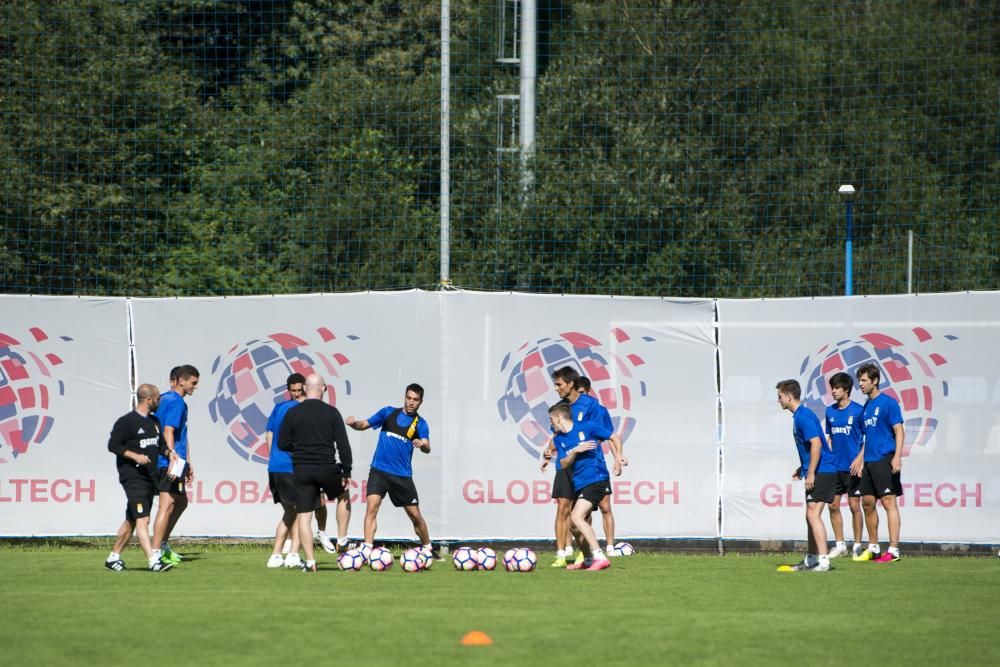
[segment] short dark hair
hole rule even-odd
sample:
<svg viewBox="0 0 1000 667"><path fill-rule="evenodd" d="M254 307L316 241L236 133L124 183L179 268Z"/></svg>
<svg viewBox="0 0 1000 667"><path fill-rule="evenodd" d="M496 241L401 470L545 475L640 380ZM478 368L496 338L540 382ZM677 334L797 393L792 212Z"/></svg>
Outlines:
<svg viewBox="0 0 1000 667"><path fill-rule="evenodd" d="M181 366L175 366L170 370L169 377L169 382L175 382L178 378L178 372Z"/></svg>
<svg viewBox="0 0 1000 667"><path fill-rule="evenodd" d="M558 415L567 419L572 419L572 413L569 405L564 402L559 402L549 407L548 411L550 415Z"/></svg>
<svg viewBox="0 0 1000 667"><path fill-rule="evenodd" d="M586 376L581 375L575 383L575 387L582 393L586 393L590 391L592 384L590 378Z"/></svg>
<svg viewBox="0 0 1000 667"><path fill-rule="evenodd" d="M187 364L177 367L176 380L183 380L192 377L200 378L200 373L197 368L192 365Z"/></svg>
<svg viewBox="0 0 1000 667"><path fill-rule="evenodd" d="M424 388L417 383L412 383L406 386L406 393L411 391L417 394L422 400L424 396Z"/></svg>
<svg viewBox="0 0 1000 667"><path fill-rule="evenodd" d="M286 384L286 388L290 389L293 384L305 384L305 377L300 373L295 372L291 374L287 377Z"/></svg>
<svg viewBox="0 0 1000 667"><path fill-rule="evenodd" d="M778 382L776 385L776 389L781 393L787 394L796 400L799 400L801 396L801 387L798 381L793 379L788 379Z"/></svg>
<svg viewBox="0 0 1000 667"><path fill-rule="evenodd" d="M880 381L880 371L877 365L870 363L868 363L861 366L856 373L858 379L860 380L862 374L866 375L875 385L877 387Z"/></svg>
<svg viewBox="0 0 1000 667"><path fill-rule="evenodd" d="M568 384L575 386L580 377L579 371L569 366L565 366L558 369L552 373L553 380L559 379Z"/></svg>
<svg viewBox="0 0 1000 667"><path fill-rule="evenodd" d="M850 375L844 372L838 372L829 379L829 384L831 388L838 388L850 392L853 388L853 380Z"/></svg>

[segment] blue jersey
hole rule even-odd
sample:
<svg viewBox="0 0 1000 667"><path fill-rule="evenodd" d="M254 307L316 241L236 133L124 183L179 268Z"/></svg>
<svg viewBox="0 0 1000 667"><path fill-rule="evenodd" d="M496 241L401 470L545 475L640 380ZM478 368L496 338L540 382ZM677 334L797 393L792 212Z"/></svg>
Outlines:
<svg viewBox="0 0 1000 667"><path fill-rule="evenodd" d="M586 421L582 422L574 422L573 427L568 433L556 433L553 440L559 460L568 455L569 451L582 442L593 441L599 445L595 449L577 454L572 467L572 478L574 488L578 490L594 483L610 479L610 477L599 442L610 438L612 431L608 429L599 421Z"/></svg>
<svg viewBox="0 0 1000 667"><path fill-rule="evenodd" d="M278 446L278 442L281 424L288 411L300 404L298 400L290 399L277 404L272 411L267 423L266 430L272 434L268 466L268 473L293 473L293 466L291 452L281 450Z"/></svg>
<svg viewBox="0 0 1000 667"><path fill-rule="evenodd" d="M891 397L884 393L880 393L876 398L870 400L865 404L863 415L864 419L863 426L865 445L864 462L871 462L880 460L886 456L895 452L896 446L894 430L894 425L903 423L899 403Z"/></svg>
<svg viewBox="0 0 1000 667"><path fill-rule="evenodd" d="M837 471L848 472L861 447L862 435L863 407L859 404L852 401L845 408L841 408L835 403L827 407L825 420L826 424L826 430L829 435L837 461Z"/></svg>
<svg viewBox="0 0 1000 667"><path fill-rule="evenodd" d="M836 460L834 455L825 444L825 439L821 424L817 416L803 404L800 405L793 414L793 435L798 452L801 465L800 474L803 478L808 474L811 461L811 438L818 438L821 444L820 451L820 458L815 473L833 473L837 471Z"/></svg>
<svg viewBox="0 0 1000 667"><path fill-rule="evenodd" d="M384 472L403 477L412 477L413 439L429 439L429 426L424 418L407 414L400 408L396 420L395 428L385 423L386 419L398 409L387 405L367 420L372 429L381 429L372 462L371 467ZM412 436L408 437L409 429L413 426L415 418L418 420Z"/></svg>
<svg viewBox="0 0 1000 667"><path fill-rule="evenodd" d="M161 395L160 403L155 413L163 428L168 427L173 427L174 449L181 458L187 460L187 425L188 407L183 397L175 391L171 390ZM158 467L167 467L170 459L161 455L158 460Z"/></svg>

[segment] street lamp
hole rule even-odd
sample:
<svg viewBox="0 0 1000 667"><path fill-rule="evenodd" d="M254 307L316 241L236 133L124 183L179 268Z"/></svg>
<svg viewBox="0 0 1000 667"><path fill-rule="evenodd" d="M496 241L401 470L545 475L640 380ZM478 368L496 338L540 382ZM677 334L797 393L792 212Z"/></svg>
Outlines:
<svg viewBox="0 0 1000 667"><path fill-rule="evenodd" d="M852 296L852 233L853 211L853 202L856 192L854 187L849 184L844 184L839 187L838 194L845 203L846 231L845 258L845 296Z"/></svg>

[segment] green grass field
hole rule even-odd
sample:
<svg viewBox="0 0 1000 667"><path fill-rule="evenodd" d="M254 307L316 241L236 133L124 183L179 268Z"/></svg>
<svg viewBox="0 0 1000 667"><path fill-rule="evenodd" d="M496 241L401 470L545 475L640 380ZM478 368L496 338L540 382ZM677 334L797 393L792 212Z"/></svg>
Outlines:
<svg viewBox="0 0 1000 667"><path fill-rule="evenodd" d="M892 565L836 561L832 573L776 573L776 565L793 560L792 555L707 556L643 554L615 560L612 569L594 574L548 569L552 553L543 553L535 573L456 572L446 560L424 573L338 571L331 555L321 554L318 574L264 569L268 550L261 546L187 545L185 563L159 576L144 571L141 551L130 547L123 559L136 570L116 574L103 569L106 546L5 545L0 541L0 637L5 665L291 665L304 663L366 665L624 665L635 664L816 665L1000 665L1000 562L997 558L941 557L909 558ZM491 646L462 646L459 639L470 630L482 630L494 640Z"/></svg>

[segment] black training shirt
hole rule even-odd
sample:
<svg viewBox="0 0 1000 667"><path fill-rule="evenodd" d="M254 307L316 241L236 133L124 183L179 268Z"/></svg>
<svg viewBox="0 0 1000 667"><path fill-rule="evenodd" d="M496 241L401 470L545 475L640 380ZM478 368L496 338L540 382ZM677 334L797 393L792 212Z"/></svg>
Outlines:
<svg viewBox="0 0 1000 667"><path fill-rule="evenodd" d="M344 421L338 409L319 399L306 399L299 405L290 409L285 416L279 432L278 445L281 450L292 452L293 467L337 464L339 458L344 477L351 477L352 455Z"/></svg>
<svg viewBox="0 0 1000 667"><path fill-rule="evenodd" d="M120 481L147 477L155 479L158 455L166 450L159 422L155 416L143 416L134 410L118 419L113 426L108 443L108 450L115 455ZM126 451L147 455L151 461L147 466L143 466L124 456Z"/></svg>

